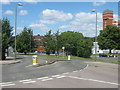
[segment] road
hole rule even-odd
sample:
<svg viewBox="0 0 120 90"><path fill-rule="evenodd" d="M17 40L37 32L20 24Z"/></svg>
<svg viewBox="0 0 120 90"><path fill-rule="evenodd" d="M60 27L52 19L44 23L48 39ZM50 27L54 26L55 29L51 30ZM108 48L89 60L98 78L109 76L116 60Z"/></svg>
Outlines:
<svg viewBox="0 0 120 90"><path fill-rule="evenodd" d="M32 62L27 60L31 58L30 57L26 57L23 61L22 63L11 65L4 65L3 68L3 81L0 85L4 88L118 88L118 65L116 64L102 63L98 62L88 61L82 62L81 60L63 61L58 62L47 66L41 67L31 67L30 65L31 63Z"/></svg>
<svg viewBox="0 0 120 90"><path fill-rule="evenodd" d="M21 60L23 61L20 63L8 65L3 65L2 68L2 81L5 82L14 81L24 79L35 78L42 77L50 75L58 74L70 71L78 70L83 68L86 67L86 64L82 63L79 61L63 61L65 60L58 62L60 63L52 64L47 66L41 67L32 67L31 64L32 66L32 62L31 57L25 57ZM40 58L39 59L39 63L40 63L43 62L47 61ZM50 60L52 59L48 60L50 62L53 60Z"/></svg>

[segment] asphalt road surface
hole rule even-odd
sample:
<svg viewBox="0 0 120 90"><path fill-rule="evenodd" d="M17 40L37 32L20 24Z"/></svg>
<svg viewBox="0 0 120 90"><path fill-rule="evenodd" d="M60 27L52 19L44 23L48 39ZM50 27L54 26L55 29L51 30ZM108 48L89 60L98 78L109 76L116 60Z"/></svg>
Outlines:
<svg viewBox="0 0 120 90"><path fill-rule="evenodd" d="M50 75L58 74L66 72L70 72L76 70L82 69L82 68L86 67L86 64L82 63L79 61L63 61L65 60L57 62L50 65L39 67L34 67L30 66L32 65L32 62L31 57L25 57L21 60L23 61L20 63L8 65L3 65L2 68L2 82L17 81L15 80L29 79L33 78L44 77ZM43 63L44 62L45 64L46 60L44 60L40 58L39 59L39 63ZM48 60L48 62L50 62L53 60L49 59L51 60ZM54 61L55 61L54 59L53 62Z"/></svg>
<svg viewBox="0 0 120 90"><path fill-rule="evenodd" d="M92 62L82 62L81 60L63 61L58 62L53 64L42 67L30 67L31 61L29 61L30 57L25 57L27 58L24 58L22 63L10 65L3 65L3 74L2 72L3 77L3 81L4 82L0 83L3 88L118 88L118 66L117 64L113 64L96 62L90 61Z"/></svg>

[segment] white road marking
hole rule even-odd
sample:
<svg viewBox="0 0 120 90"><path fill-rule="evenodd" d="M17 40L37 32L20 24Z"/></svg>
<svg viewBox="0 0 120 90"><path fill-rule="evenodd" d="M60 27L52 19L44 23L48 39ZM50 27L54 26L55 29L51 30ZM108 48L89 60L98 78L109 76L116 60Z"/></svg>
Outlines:
<svg viewBox="0 0 120 90"><path fill-rule="evenodd" d="M77 71L72 71L75 72L79 72Z"/></svg>
<svg viewBox="0 0 120 90"><path fill-rule="evenodd" d="M69 72L65 72L67 73L62 73L65 74L69 74Z"/></svg>
<svg viewBox="0 0 120 90"><path fill-rule="evenodd" d="M87 64L88 65L84 68L78 71L82 71L87 68L88 68L89 65Z"/></svg>
<svg viewBox="0 0 120 90"><path fill-rule="evenodd" d="M82 69L80 70L78 71L80 71L84 70Z"/></svg>
<svg viewBox="0 0 120 90"><path fill-rule="evenodd" d="M31 81L27 82L23 82L23 84L31 83L35 83L37 81Z"/></svg>
<svg viewBox="0 0 120 90"><path fill-rule="evenodd" d="M35 83L37 81L32 81L32 79L28 79L24 80L20 80L19 82L22 82L24 84L31 83Z"/></svg>
<svg viewBox="0 0 120 90"><path fill-rule="evenodd" d="M18 82L27 82L33 80L31 79L27 79L25 80L21 80Z"/></svg>
<svg viewBox="0 0 120 90"><path fill-rule="evenodd" d="M3 84L5 85L1 85L1 87L8 86L12 86L16 84Z"/></svg>
<svg viewBox="0 0 120 90"><path fill-rule="evenodd" d="M52 78L47 78L49 79L44 79L40 81L46 81L54 79Z"/></svg>
<svg viewBox="0 0 120 90"><path fill-rule="evenodd" d="M54 75L51 77L59 77L61 75Z"/></svg>
<svg viewBox="0 0 120 90"><path fill-rule="evenodd" d="M1 85L0 86L2 87L7 86L11 86L15 85L15 84L11 82L8 82L4 83L0 83Z"/></svg>
<svg viewBox="0 0 120 90"><path fill-rule="evenodd" d="M82 78L72 76L68 76L68 77L76 79L85 80L97 82L110 84L116 85L120 85L117 83L116 83L104 81L92 79Z"/></svg>
<svg viewBox="0 0 120 90"><path fill-rule="evenodd" d="M58 78L63 78L67 76L61 76L59 77L55 77Z"/></svg>
<svg viewBox="0 0 120 90"><path fill-rule="evenodd" d="M48 77L40 77L42 78L37 78L38 80L50 78Z"/></svg>
<svg viewBox="0 0 120 90"><path fill-rule="evenodd" d="M6 82L4 83L0 83L1 84L8 84L13 82Z"/></svg>
<svg viewBox="0 0 120 90"><path fill-rule="evenodd" d="M87 63L87 66L83 69L82 70L86 69L86 67L87 69L89 65Z"/></svg>

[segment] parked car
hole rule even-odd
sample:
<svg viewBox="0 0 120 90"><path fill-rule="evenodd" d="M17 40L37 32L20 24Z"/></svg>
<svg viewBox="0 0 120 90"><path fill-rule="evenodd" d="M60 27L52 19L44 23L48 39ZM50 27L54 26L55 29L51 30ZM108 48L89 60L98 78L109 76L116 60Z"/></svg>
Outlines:
<svg viewBox="0 0 120 90"><path fill-rule="evenodd" d="M106 54L102 53L101 54L100 52L99 57L108 57Z"/></svg>
<svg viewBox="0 0 120 90"><path fill-rule="evenodd" d="M110 55L108 56L110 57L117 57L117 55L112 54Z"/></svg>

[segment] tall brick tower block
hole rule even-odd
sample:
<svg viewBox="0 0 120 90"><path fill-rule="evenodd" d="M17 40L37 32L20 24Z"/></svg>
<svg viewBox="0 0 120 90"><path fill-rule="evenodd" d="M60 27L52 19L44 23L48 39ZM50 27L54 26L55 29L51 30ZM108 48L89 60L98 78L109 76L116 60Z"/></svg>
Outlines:
<svg viewBox="0 0 120 90"><path fill-rule="evenodd" d="M105 10L103 13L103 29L105 29L107 25L113 25L113 11L111 10Z"/></svg>

